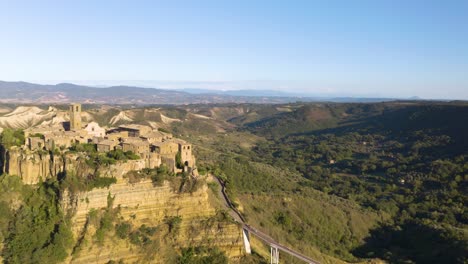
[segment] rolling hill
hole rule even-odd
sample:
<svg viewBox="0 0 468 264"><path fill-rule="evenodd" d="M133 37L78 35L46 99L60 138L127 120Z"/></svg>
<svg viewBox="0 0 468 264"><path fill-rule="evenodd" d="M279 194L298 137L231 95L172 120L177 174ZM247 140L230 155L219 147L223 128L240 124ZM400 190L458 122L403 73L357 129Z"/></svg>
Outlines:
<svg viewBox="0 0 468 264"><path fill-rule="evenodd" d="M94 104L114 104L137 105L197 104L202 103L259 103L263 104L274 103L287 103L299 101L305 101L309 102L316 101L347 102L381 102L395 100L390 98L348 98L312 97L305 95L286 93L276 91L262 90L249 91L245 90L221 91L215 91L191 89L172 90L129 86L93 87L66 83L62 83L54 85L43 85L25 82L10 82L0 81L0 102L7 103L28 103L43 104L76 102Z"/></svg>

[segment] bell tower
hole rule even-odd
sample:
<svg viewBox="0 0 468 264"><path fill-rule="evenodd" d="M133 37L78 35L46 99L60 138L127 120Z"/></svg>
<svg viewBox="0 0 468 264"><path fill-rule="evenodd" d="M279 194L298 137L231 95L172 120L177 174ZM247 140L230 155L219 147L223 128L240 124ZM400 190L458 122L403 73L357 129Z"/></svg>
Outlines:
<svg viewBox="0 0 468 264"><path fill-rule="evenodd" d="M69 113L70 117L70 130L79 130L82 128L81 121L81 104L76 103L70 105Z"/></svg>

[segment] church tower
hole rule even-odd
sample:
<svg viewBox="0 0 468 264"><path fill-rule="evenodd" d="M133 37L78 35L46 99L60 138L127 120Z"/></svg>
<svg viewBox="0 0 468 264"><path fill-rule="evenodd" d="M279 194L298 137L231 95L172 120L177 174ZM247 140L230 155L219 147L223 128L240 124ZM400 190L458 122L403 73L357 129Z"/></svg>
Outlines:
<svg viewBox="0 0 468 264"><path fill-rule="evenodd" d="M81 104L76 104L71 104L70 107L70 113L69 111L70 119L70 130L79 130L82 128L81 121Z"/></svg>

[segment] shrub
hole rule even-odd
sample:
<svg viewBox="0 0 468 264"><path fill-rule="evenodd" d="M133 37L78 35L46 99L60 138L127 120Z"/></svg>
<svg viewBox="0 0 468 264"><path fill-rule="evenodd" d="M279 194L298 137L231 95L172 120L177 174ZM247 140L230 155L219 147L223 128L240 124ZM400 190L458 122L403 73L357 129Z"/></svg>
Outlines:
<svg viewBox="0 0 468 264"><path fill-rule="evenodd" d="M158 128L158 131L165 133L169 133L171 132L164 128L159 127L161 128Z"/></svg>
<svg viewBox="0 0 468 264"><path fill-rule="evenodd" d="M140 157L131 151L127 151L124 153L127 159L132 160L136 160L140 159Z"/></svg>
<svg viewBox="0 0 468 264"><path fill-rule="evenodd" d="M29 137L37 137L41 139L44 139L45 138L43 134L39 133L33 133L35 134L30 134Z"/></svg>
<svg viewBox="0 0 468 264"><path fill-rule="evenodd" d="M138 230L142 233L149 236L153 236L156 232L157 231L157 227L149 227L143 224L143 226L142 224Z"/></svg>
<svg viewBox="0 0 468 264"><path fill-rule="evenodd" d="M21 146L25 144L25 138L23 130L16 130L8 128L7 129L6 127L0 135L0 143L3 147L7 149L13 146Z"/></svg>
<svg viewBox="0 0 468 264"><path fill-rule="evenodd" d="M201 264L205 263L218 264L224 264L228 263L228 259L226 255L221 251L217 248L197 247L190 247L188 248L183 248L181 253L182 254L178 256L177 261L178 264Z"/></svg>
<svg viewBox="0 0 468 264"><path fill-rule="evenodd" d="M97 151L96 145L95 144L87 143L81 143L79 144L75 144L70 147L69 150L79 152L85 152L89 154L96 153Z"/></svg>
<svg viewBox="0 0 468 264"><path fill-rule="evenodd" d="M124 223L120 223L115 226L116 233L119 238L123 239L127 238L130 233L131 229L131 227L130 223L126 222L122 222Z"/></svg>
<svg viewBox="0 0 468 264"><path fill-rule="evenodd" d="M64 178L60 181L60 185L61 189L68 189L72 193L82 192L85 191L89 191L95 188L107 188L113 184L117 182L116 178L104 177L96 177L92 176L87 178L83 177L75 176L77 175L69 173L65 174Z"/></svg>
<svg viewBox="0 0 468 264"><path fill-rule="evenodd" d="M176 163L176 167L180 169L182 169L184 167L182 163L181 154L181 153L182 152L178 151L175 157Z"/></svg>
<svg viewBox="0 0 468 264"><path fill-rule="evenodd" d="M180 225L182 221L182 218L179 216L174 216L170 217L166 217L164 222L168 225L168 229L169 233L176 233L179 231Z"/></svg>

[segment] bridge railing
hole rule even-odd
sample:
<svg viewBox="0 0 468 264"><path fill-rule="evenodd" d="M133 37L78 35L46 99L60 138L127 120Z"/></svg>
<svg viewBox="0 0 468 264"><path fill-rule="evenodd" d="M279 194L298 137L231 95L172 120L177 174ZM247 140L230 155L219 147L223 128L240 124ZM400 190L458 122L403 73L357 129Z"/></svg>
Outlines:
<svg viewBox="0 0 468 264"><path fill-rule="evenodd" d="M246 222L245 218L242 215L237 209L231 201L227 195L226 191L225 182L221 179L220 178L215 176L215 177L218 181L220 184L222 188L222 193L225 199L228 204L228 205L239 217L242 221L244 223Z"/></svg>

